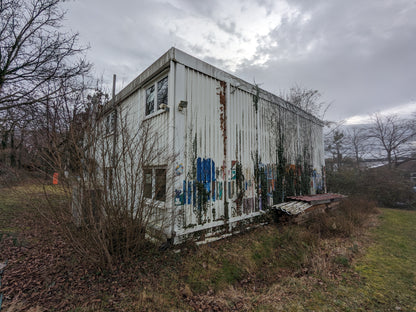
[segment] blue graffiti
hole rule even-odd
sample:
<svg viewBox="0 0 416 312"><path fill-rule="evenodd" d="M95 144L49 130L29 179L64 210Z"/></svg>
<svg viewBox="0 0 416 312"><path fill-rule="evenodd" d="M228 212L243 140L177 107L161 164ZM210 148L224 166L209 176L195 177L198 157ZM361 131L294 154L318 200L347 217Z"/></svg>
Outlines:
<svg viewBox="0 0 416 312"><path fill-rule="evenodd" d="M181 204L184 205L186 201L186 181L183 181L183 190L181 200Z"/></svg>
<svg viewBox="0 0 416 312"><path fill-rule="evenodd" d="M190 180L188 183L188 199L187 203L188 205L191 204L192 198L192 183Z"/></svg>
<svg viewBox="0 0 416 312"><path fill-rule="evenodd" d="M213 194L211 196L214 201L215 199L215 188L213 188L211 192L211 190L212 182L216 182L215 163L211 158L204 159L206 158L202 159L199 156L197 159L197 181L204 184L204 187L209 194Z"/></svg>
<svg viewBox="0 0 416 312"><path fill-rule="evenodd" d="M197 196L197 183L201 183L209 195L208 199L215 202L218 198L222 199L222 188L219 190L216 178L216 171L215 162L210 158L205 159L199 157L196 161L196 181L191 181L183 180L183 185L182 190L178 190L176 194L176 198L179 203L179 200L182 205L186 204L190 205L192 204L195 208L198 204Z"/></svg>

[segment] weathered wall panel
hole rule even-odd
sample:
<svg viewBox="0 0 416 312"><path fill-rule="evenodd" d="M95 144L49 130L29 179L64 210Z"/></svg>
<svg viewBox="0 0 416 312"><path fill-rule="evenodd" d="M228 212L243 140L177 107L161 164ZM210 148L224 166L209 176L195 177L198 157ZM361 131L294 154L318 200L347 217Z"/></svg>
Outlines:
<svg viewBox="0 0 416 312"><path fill-rule="evenodd" d="M143 79L135 79L141 83L129 86L128 94L123 92L123 105L131 108L133 126L145 118L145 123L151 124L157 132L156 137L161 147L167 147L176 158L173 164L168 164L172 179L168 191L171 197L165 204L172 211L172 234L180 237L203 229L218 228L228 229L233 223L260 214L265 205L272 204L277 189L286 187L277 184L279 174L280 178L290 170L297 172L306 164L311 167L309 191L313 193L322 188L323 146L322 125L319 120L277 97L192 57L173 48L165 57L160 59L154 69L154 75L160 75L160 71L169 68L169 110L145 117L144 109L146 84L152 80L152 66L147 70ZM278 164L283 162L276 153L280 148L286 161L284 169L278 173Z"/></svg>
<svg viewBox="0 0 416 312"><path fill-rule="evenodd" d="M272 194L275 188L274 182L276 173L275 168L280 134L283 134L285 156L289 165L295 165L300 157L308 157L307 161L320 172L322 164L322 143L321 126L304 117L301 111L288 111L284 105L263 98L259 99L257 111L252 97L256 94L255 85L251 93L218 79L209 76L187 67L185 71L187 108L184 114L185 133L181 134L176 144L183 147L183 161L178 164L179 168L184 168L183 176L175 181L177 221L176 230L177 234L195 231L220 221L225 222L239 216L250 216L263 208L266 203L260 200L258 194L259 182L255 178L256 155L259 155L259 165L265 170L268 195L267 204L272 203ZM311 180L312 192L316 190L316 185Z"/></svg>

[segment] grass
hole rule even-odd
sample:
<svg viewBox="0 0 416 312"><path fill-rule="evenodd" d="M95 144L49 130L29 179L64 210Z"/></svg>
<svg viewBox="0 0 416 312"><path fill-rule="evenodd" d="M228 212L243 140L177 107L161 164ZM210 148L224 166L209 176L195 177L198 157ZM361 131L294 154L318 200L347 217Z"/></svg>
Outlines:
<svg viewBox="0 0 416 312"><path fill-rule="evenodd" d="M22 293L19 301L5 302L7 311L22 311L31 308L40 310L61 310L55 302L69 301L64 310L81 311L191 311L195 310L250 311L389 311L393 310L416 311L416 212L399 210L383 209L379 215L375 215L374 205L366 201L354 199L344 203L340 208L323 215L317 215L304 224L269 225L220 241L197 247L190 245L180 253L149 251L137 263L125 264L116 272L99 272L80 266L75 256L71 256L71 263L66 264L51 258L48 268L51 272L43 271L42 280L62 281L56 284L48 283L50 298L35 297L36 304L30 306L34 297L29 293ZM21 216L30 217L26 212L30 209L16 192L6 192L2 190L0 194L0 233L17 236L23 233L18 221ZM12 277L9 272L15 270L18 277L27 274L26 281L33 277L34 266L26 273L25 263L21 261L25 254L9 240L10 263L2 280L7 284ZM42 237L31 236L27 244L38 252L58 253L66 260L65 246L41 248ZM25 197L35 201L44 189L39 187L24 187ZM59 190L54 188L48 191L59 195ZM31 234L31 228L29 222L25 232ZM17 258L13 260L13 249L17 252ZM66 269L70 274L62 276ZM48 237L47 243L55 242Z"/></svg>
<svg viewBox="0 0 416 312"><path fill-rule="evenodd" d="M416 311L416 212L402 210L382 209L382 213L379 217L381 222L379 226L372 230L370 236L373 243L368 247L360 258L354 261L352 267L346 256L339 256L335 258L335 262L342 266L349 268L342 276L340 281L324 278L321 287L315 289L311 294L303 296L296 296L297 302L286 304L284 310L292 310L347 311ZM306 284L297 286L297 291L301 291Z"/></svg>
<svg viewBox="0 0 416 312"><path fill-rule="evenodd" d="M416 211L407 211L387 209L383 209L382 220L382 225L374 230L375 244L369 248L363 259L356 266L356 270L364 279L364 283L359 290L363 297L363 305L369 309L382 309L390 310L401 309L407 311L416 311Z"/></svg>

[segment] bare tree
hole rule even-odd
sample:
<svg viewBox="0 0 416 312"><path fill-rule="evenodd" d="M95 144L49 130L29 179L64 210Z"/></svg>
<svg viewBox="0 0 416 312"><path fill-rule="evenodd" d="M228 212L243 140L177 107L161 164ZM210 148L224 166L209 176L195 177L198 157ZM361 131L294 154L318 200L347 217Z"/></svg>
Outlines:
<svg viewBox="0 0 416 312"><path fill-rule="evenodd" d="M346 146L349 153L353 158L355 160L356 168L360 170L360 162L365 156L368 152L368 136L367 129L360 128L354 127L346 131L345 142Z"/></svg>
<svg viewBox="0 0 416 312"><path fill-rule="evenodd" d="M369 137L372 138L379 143L386 156L389 167L396 163L399 157L405 155L409 152L409 148L408 144L416 135L415 127L413 121L404 119L400 119L397 115L389 115L385 116L378 114L374 114L372 117L373 124L369 129Z"/></svg>
<svg viewBox="0 0 416 312"><path fill-rule="evenodd" d="M36 104L42 101L58 96L63 83L69 79L85 74L91 66L82 57L84 49L77 46L78 34L68 34L61 31L61 23L65 15L59 8L61 0L0 0L0 112L13 108Z"/></svg>
<svg viewBox="0 0 416 312"><path fill-rule="evenodd" d="M336 129L330 134L332 135L326 137L326 150L329 151L332 155L332 166L331 171L333 171L340 170L343 164L344 155L345 151L345 135L343 131L338 129Z"/></svg>
<svg viewBox="0 0 416 312"><path fill-rule="evenodd" d="M302 87L298 85L294 85L296 86L291 87L289 91L285 93L281 93L281 97L287 101L299 107L309 113L319 118L323 119L327 110L331 105L326 103L321 100L321 94L318 90L308 89Z"/></svg>

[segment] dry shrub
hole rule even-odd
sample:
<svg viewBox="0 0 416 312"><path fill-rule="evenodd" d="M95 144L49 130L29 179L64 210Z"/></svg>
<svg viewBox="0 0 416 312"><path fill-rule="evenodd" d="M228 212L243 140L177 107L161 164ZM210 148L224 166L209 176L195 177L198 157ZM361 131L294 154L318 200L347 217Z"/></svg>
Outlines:
<svg viewBox="0 0 416 312"><path fill-rule="evenodd" d="M166 190L169 186L165 183L174 174L166 168L174 159L163 140L166 126L157 127L146 121L136 124L129 111L125 110L106 116L98 112L83 123L83 134L79 135L79 130L70 128L67 134L70 152L53 148L59 141L55 143L42 154L51 171L59 173L59 185L52 191L46 191L48 204L40 207L41 213L55 225L56 229L79 254L85 259L101 268L110 269L116 268L119 261L127 262L135 259L152 246L147 237L163 236L168 224L167 217L170 216L163 202L168 199Z"/></svg>
<svg viewBox="0 0 416 312"><path fill-rule="evenodd" d="M378 212L375 202L358 197L352 197L343 200L336 208L333 208L322 213L317 213L312 216L307 223L308 230L318 234L322 237L328 237L339 236L348 237L358 232L365 223L369 216Z"/></svg>
<svg viewBox="0 0 416 312"><path fill-rule="evenodd" d="M411 208L416 201L416 194L413 190L408 172L395 168L390 168L382 166L361 171L346 169L334 172L328 172L328 191L333 192L358 196L375 201L379 206L384 207Z"/></svg>

